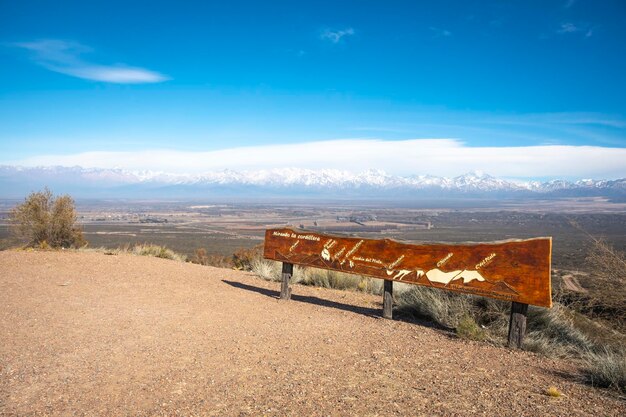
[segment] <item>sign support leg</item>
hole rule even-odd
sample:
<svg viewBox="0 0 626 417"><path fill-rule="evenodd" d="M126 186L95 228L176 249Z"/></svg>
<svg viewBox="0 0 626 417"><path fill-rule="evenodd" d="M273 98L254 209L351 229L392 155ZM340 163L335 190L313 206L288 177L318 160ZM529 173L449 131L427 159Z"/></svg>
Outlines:
<svg viewBox="0 0 626 417"><path fill-rule="evenodd" d="M393 295L393 281L388 280L384 280L383 303L383 317L388 319L392 319Z"/></svg>
<svg viewBox="0 0 626 417"><path fill-rule="evenodd" d="M528 304L512 302L510 318L508 340L508 346L521 349L523 343L523 339L526 331L526 327Z"/></svg>
<svg viewBox="0 0 626 417"><path fill-rule="evenodd" d="M282 267L282 278L280 298L284 300L289 300L291 296L291 289L289 285L290 280L293 274L293 264L289 263L283 262Z"/></svg>

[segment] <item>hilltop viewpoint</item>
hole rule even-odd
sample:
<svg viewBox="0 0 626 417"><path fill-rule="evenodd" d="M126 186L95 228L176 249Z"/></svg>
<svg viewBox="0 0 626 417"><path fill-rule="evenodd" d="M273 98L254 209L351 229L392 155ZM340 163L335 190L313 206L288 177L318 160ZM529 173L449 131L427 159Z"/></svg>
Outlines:
<svg viewBox="0 0 626 417"><path fill-rule="evenodd" d="M314 415L484 415L495 416L546 415L624 415L626 406L616 393L582 384L577 368L565 361L458 338L452 334L422 323L380 318L380 297L369 294L295 285L291 301L278 300L279 283L264 281L250 273L122 253L23 250L0 252L0 415L131 415L135 416Z"/></svg>

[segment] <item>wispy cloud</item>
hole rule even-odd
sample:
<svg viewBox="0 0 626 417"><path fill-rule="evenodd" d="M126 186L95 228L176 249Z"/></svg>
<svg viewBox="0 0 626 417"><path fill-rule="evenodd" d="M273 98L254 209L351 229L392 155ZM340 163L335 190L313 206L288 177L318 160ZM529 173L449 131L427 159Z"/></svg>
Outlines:
<svg viewBox="0 0 626 417"><path fill-rule="evenodd" d="M333 43L338 43L345 37L354 35L355 33L354 29L350 27L340 30L327 28L322 31L319 37L323 40L329 41Z"/></svg>
<svg viewBox="0 0 626 417"><path fill-rule="evenodd" d="M560 34L569 33L574 33L580 31L581 29L574 24L570 22L565 22L567 23L562 23L560 27L557 31L557 33L562 33Z"/></svg>
<svg viewBox="0 0 626 417"><path fill-rule="evenodd" d="M22 48L31 52L33 61L39 65L49 70L71 76L88 80L122 84L156 83L165 81L170 78L157 72L142 68L128 66L123 64L105 65L89 62L80 56L93 51L92 49L79 43L52 39L46 39L30 42L23 42L13 43L12 46Z"/></svg>
<svg viewBox="0 0 626 417"><path fill-rule="evenodd" d="M555 30L559 34L565 34L584 33L586 38L590 38L593 34L593 30L586 25L578 25L571 22L565 22L560 25L559 29Z"/></svg>
<svg viewBox="0 0 626 417"><path fill-rule="evenodd" d="M555 177L578 178L617 178L626 176L626 148L615 148L592 146L549 145L506 147L486 146L478 147L468 146L459 140L451 139L421 139L386 141L374 139L338 139L338 140L232 148L206 152L187 152L171 150L151 150L131 152L89 152L70 155L43 155L16 161L1 161L10 165L35 166L48 166L52 165L109 168L122 168L132 170L152 170L179 173L196 173L226 169L243 170L253 170L295 167L313 169L337 169L357 172L369 169L382 169L389 173L399 175L429 174L444 176L454 176L475 170L482 170L496 176L512 178L534 178Z"/></svg>
<svg viewBox="0 0 626 417"><path fill-rule="evenodd" d="M448 30L431 26L431 27L428 28L433 32L434 35L432 36L437 37L448 37L452 36L452 33Z"/></svg>

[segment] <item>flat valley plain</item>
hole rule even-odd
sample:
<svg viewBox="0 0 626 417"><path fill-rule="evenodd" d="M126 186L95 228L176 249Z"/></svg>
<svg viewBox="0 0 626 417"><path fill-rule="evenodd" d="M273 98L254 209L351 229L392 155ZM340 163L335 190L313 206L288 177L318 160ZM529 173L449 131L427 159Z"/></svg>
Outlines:
<svg viewBox="0 0 626 417"><path fill-rule="evenodd" d="M326 233L359 236L369 238L388 238L410 242L478 242L546 236L553 237L553 265L554 269L588 271L586 265L587 251L596 239L602 239L619 251L626 251L626 203L613 203L603 198L581 198L553 200L436 200L418 202L360 201L281 200L267 201L151 201L129 200L77 200L79 220L90 247L116 248L139 243L151 243L165 246L180 253L191 255L199 248L205 248L208 254L229 255L240 248L250 248L262 243L265 228L288 226ZM8 222L10 208L21 202L14 200L0 200L0 250L20 244L10 234Z"/></svg>

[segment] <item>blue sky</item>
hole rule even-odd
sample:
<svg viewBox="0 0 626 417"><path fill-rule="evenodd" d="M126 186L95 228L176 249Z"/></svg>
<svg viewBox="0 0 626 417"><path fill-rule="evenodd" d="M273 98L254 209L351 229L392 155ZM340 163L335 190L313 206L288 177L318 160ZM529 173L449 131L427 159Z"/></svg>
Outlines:
<svg viewBox="0 0 626 417"><path fill-rule="evenodd" d="M466 169L482 169L487 161L475 155L483 154L509 161L500 168L491 167L492 174L521 177L626 177L626 162L621 162L626 142L626 3L622 1L526 1L286 2L44 1L0 2L0 164L64 164L159 169L162 160L140 161L149 150L175 150L181 162L177 169L186 169L185 155L241 148L240 153L254 152L258 160L249 162L244 168L264 167L264 154L284 152L284 166L289 166L289 152L303 152L312 143L323 141L325 149L332 149L334 140L352 140L354 146L367 147L382 141L400 152L431 144L414 139L437 139L453 148L483 148L439 173L452 176ZM513 171L504 166L516 163L510 155L523 155L526 148L564 156L590 148L596 160L575 166L567 158L556 168L541 162ZM419 165L398 167L393 160L369 162L366 152L352 169L378 168L405 174L426 174ZM326 168L322 151L308 161L299 159L297 165ZM195 170L242 167L232 160L228 165L194 165ZM117 164L119 152L134 153L138 162Z"/></svg>

